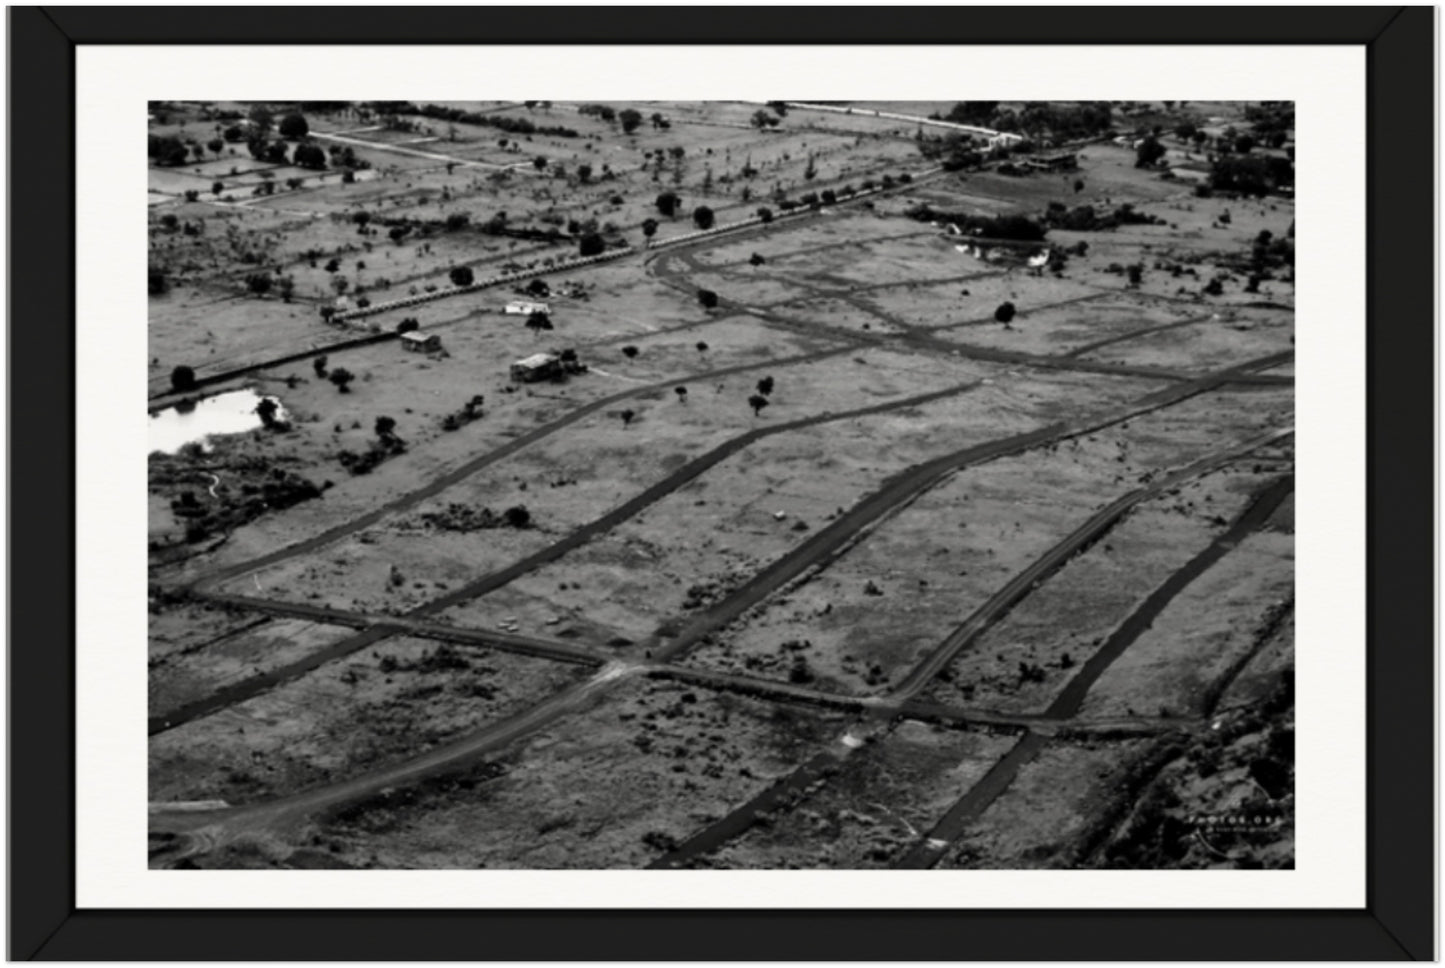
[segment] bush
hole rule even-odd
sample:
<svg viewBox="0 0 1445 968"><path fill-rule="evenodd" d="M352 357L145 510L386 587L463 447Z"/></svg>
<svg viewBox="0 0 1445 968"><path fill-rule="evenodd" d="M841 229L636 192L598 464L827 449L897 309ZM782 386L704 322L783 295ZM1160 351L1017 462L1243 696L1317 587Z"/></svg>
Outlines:
<svg viewBox="0 0 1445 968"><path fill-rule="evenodd" d="M457 287L464 287L472 285L474 281L474 275L473 270L465 266L459 266L452 269L449 274L449 278L453 285Z"/></svg>
<svg viewBox="0 0 1445 968"><path fill-rule="evenodd" d="M192 367L181 365L174 368L171 374L171 385L173 390L180 392L190 391L196 388L196 378Z"/></svg>
<svg viewBox="0 0 1445 968"><path fill-rule="evenodd" d="M299 140L305 138L309 133L309 126L303 115L296 112L285 116L278 125L278 133L284 138L291 140Z"/></svg>
<svg viewBox="0 0 1445 968"><path fill-rule="evenodd" d="M583 234L579 241L579 254L584 257L588 257L602 254L606 248L605 242L600 234L593 232Z"/></svg>
<svg viewBox="0 0 1445 968"><path fill-rule="evenodd" d="M1016 308L1013 303L1005 301L995 310L994 317L998 322L1006 324L1010 322L1016 315Z"/></svg>

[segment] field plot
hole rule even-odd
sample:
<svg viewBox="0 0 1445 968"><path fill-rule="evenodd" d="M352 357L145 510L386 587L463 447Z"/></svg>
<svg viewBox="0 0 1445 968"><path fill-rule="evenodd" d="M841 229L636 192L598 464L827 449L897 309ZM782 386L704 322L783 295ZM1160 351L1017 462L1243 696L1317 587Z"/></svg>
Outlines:
<svg viewBox="0 0 1445 968"><path fill-rule="evenodd" d="M769 817L723 849L696 862L695 867L722 869L790 869L825 868L864 869L885 867L963 792L982 777L993 763L1016 742L1016 737L978 732L958 732L908 721L849 758L847 775L822 786L814 796L804 798L779 817Z"/></svg>
<svg viewBox="0 0 1445 968"><path fill-rule="evenodd" d="M270 693L214 715L193 721L151 738L150 798L157 801L221 799L235 801L288 794L339 777L344 777L431 746L496 719L559 690L578 675L575 667L511 655L475 652L415 639L394 639L310 673Z"/></svg>
<svg viewBox="0 0 1445 968"><path fill-rule="evenodd" d="M1294 477L1294 107L1286 102L356 102L151 102L147 196L150 815L152 867L450 869L1277 868L1293 865ZM1271 823L1244 833L1204 824L1233 810L1259 810Z"/></svg>
<svg viewBox="0 0 1445 968"><path fill-rule="evenodd" d="M1022 768L1006 792L993 803L939 865L945 869L1032 869L1076 866L1079 852L1097 822L1119 808L1119 791L1131 768L1150 746L1145 740L1092 744L1059 744L1046 748Z"/></svg>
<svg viewBox="0 0 1445 968"><path fill-rule="evenodd" d="M1260 477L1236 465L1180 487L1177 493L1141 504L1099 542L1076 557L980 637L975 646L961 653L936 681L930 698L959 705L982 704L1001 711L1021 713L1043 712L1107 638L1163 582L1205 549L1252 497L1251 488L1260 487ZM1153 716L1158 709L1138 710Z"/></svg>
<svg viewBox="0 0 1445 968"><path fill-rule="evenodd" d="M258 620L253 618L228 633L151 661L150 715L157 716L206 696L213 692L259 673L264 673L332 644L352 633L349 629L300 620Z"/></svg>
<svg viewBox="0 0 1445 968"><path fill-rule="evenodd" d="M605 707L539 733L515 751L495 758L450 783L434 784L413 796L379 797L321 820L318 835L335 846L338 859L349 866L394 867L586 869L639 867L661 853L697 823L722 814L733 801L748 797L775 775L791 768L810 745L838 729L838 719L670 685L642 683L628 685Z"/></svg>
<svg viewBox="0 0 1445 968"><path fill-rule="evenodd" d="M1091 692L1082 712L1105 716L1139 713L1137 697L1147 696L1171 713L1198 714L1207 711L1211 686L1235 664L1244 660L1274 634L1274 616L1294 599L1292 572L1280 568L1281 562L1289 563L1293 543L1284 535L1264 531L1243 541L1230 555L1199 578L1169 606L1152 627L1102 677Z"/></svg>

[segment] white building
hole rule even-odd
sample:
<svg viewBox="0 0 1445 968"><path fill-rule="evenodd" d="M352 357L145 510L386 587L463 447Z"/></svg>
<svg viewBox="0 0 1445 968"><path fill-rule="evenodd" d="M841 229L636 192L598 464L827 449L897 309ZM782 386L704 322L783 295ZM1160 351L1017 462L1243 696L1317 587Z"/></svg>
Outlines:
<svg viewBox="0 0 1445 968"><path fill-rule="evenodd" d="M529 316L534 313L541 313L550 315L550 309L547 303L517 300L507 303L504 310L506 314L527 315Z"/></svg>

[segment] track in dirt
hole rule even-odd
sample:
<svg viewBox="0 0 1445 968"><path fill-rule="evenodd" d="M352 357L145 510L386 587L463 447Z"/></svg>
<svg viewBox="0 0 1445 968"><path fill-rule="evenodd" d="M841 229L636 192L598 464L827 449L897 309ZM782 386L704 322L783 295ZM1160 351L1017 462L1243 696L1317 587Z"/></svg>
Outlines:
<svg viewBox="0 0 1445 968"><path fill-rule="evenodd" d="M635 387L588 403L503 445L440 475L427 484L390 501L377 508L310 538L247 561L215 569L190 582L186 588L197 589L215 585L317 550L373 525L391 515L414 506L439 494L489 466L607 407L643 394L661 391L689 382L726 376L758 369L813 362L850 351L851 347L844 346L758 363L745 364Z"/></svg>
<svg viewBox="0 0 1445 968"><path fill-rule="evenodd" d="M912 407L971 391L981 385L976 380L953 387L847 411L826 413L748 431L706 452L622 504L556 542L500 570L473 581L406 612L402 618L413 620L435 615L460 604L488 594L586 544L676 491L709 469L757 441L770 436L835 421L851 419ZM207 697L151 718L148 735L155 735L252 698L329 663L405 631L404 626L383 621L297 661L228 686ZM354 614L317 606L276 602L270 607L274 613L354 625ZM262 599L195 592L196 596L232 606L262 608Z"/></svg>
<svg viewBox="0 0 1445 968"><path fill-rule="evenodd" d="M1206 474L1243 455L1281 439L1288 431L1273 431L1225 449L1160 478L1148 486L1126 494L1098 512L1046 552L992 596L910 672L885 698L891 705L867 711L857 729L890 717L892 704L907 704L960 652L1005 615L1029 591L1080 550L1096 540L1134 506L1189 479ZM772 803L761 794L655 861L652 867L673 868L685 866L749 827L756 818L756 803ZM1013 771L1005 774L1009 778L1035 754L1042 740L1029 738L1037 735L1029 731L1020 741ZM830 747L820 755L839 763L852 751L849 746ZM789 776L778 785L790 790L799 786ZM811 761L798 769L815 775L817 766ZM1064 705L1049 719L1065 719ZM997 769L998 765L980 783L985 784ZM982 794L969 800L970 810ZM1264 520L1274 510L1272 505L1262 516ZM1090 672L1095 677L1103 670Z"/></svg>
<svg viewBox="0 0 1445 968"><path fill-rule="evenodd" d="M1264 489L1231 527L1162 583L1128 616L1050 704L1044 715L1051 720L1064 720L1077 714L1094 683L1129 648L1178 594L1265 523L1294 488L1293 475L1280 478ZM1048 740L1040 733L1029 731L949 810L928 833L892 865L902 869L925 869L933 867L960 836L1010 786L1020 770L1037 756Z"/></svg>

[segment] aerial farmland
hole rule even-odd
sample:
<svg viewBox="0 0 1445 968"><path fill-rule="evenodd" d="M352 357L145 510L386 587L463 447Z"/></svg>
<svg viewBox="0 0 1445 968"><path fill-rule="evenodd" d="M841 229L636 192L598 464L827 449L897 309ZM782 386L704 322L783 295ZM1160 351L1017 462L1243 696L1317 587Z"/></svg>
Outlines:
<svg viewBox="0 0 1445 968"><path fill-rule="evenodd" d="M1294 867L1294 112L1287 102L151 102L149 121L149 864L180 869L1261 869Z"/></svg>

